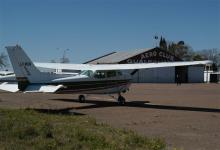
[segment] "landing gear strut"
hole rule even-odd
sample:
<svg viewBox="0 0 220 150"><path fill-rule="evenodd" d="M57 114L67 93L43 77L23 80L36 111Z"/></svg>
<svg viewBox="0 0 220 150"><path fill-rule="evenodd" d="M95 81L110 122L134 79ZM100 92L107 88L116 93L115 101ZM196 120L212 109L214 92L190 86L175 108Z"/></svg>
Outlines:
<svg viewBox="0 0 220 150"><path fill-rule="evenodd" d="M118 100L118 104L121 105L125 105L125 98L122 96L121 95L119 92Z"/></svg>
<svg viewBox="0 0 220 150"><path fill-rule="evenodd" d="M79 97L78 98L80 103L85 103L85 96L83 95L79 95Z"/></svg>

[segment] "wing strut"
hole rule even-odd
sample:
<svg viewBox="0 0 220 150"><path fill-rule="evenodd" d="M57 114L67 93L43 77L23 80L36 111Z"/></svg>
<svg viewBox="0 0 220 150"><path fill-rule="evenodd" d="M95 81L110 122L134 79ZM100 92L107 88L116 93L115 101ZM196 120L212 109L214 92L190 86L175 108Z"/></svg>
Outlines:
<svg viewBox="0 0 220 150"><path fill-rule="evenodd" d="M136 74L139 70L140 69L136 69L134 70L129 74L132 76Z"/></svg>

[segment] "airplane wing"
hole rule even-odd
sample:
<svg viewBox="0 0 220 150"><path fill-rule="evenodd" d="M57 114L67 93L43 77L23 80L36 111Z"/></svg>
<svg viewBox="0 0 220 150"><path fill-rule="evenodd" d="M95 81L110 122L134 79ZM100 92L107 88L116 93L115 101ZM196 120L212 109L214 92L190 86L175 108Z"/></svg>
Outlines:
<svg viewBox="0 0 220 150"><path fill-rule="evenodd" d="M128 70L141 69L156 68L167 67L184 66L197 65L201 65L212 64L212 61L206 60L208 61L193 61L175 62L170 62L152 63L147 63L129 64L90 64L72 64L54 63L35 63L36 66L39 67L55 69L59 69L76 70Z"/></svg>
<svg viewBox="0 0 220 150"><path fill-rule="evenodd" d="M23 92L27 93L32 92L36 92L36 93L38 92L53 93L57 91L59 89L63 87L63 85L56 85L58 86L52 85L40 85L38 84L34 85L35 84L31 85L27 86L27 87ZM1 84L0 85L0 90L6 91L9 92L17 92L19 91L18 87L18 83L5 82Z"/></svg>
<svg viewBox="0 0 220 150"><path fill-rule="evenodd" d="M14 73L13 75L10 75L0 76L0 82L16 82L16 78Z"/></svg>
<svg viewBox="0 0 220 150"><path fill-rule="evenodd" d="M34 84L32 85L27 86L27 87L24 92L26 93L33 92L38 92L53 93L55 92L62 87L64 86L62 85L56 85L58 86L52 85L43 85L45 84L40 85L36 84L35 86Z"/></svg>
<svg viewBox="0 0 220 150"><path fill-rule="evenodd" d="M0 90L6 91L9 92L15 92L19 91L18 86L18 84L16 83L5 82L1 84L0 85Z"/></svg>

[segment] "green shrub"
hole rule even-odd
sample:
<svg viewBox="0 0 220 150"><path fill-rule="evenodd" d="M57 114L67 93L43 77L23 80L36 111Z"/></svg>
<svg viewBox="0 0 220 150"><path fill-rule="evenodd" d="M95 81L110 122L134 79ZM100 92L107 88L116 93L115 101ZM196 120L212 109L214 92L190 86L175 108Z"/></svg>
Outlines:
<svg viewBox="0 0 220 150"><path fill-rule="evenodd" d="M68 149L78 150L81 149L95 149L99 150L105 149L114 150L135 149L158 150L164 150L166 146L164 141L158 138L154 139L149 139L145 137L141 136L134 132L123 129L115 129L105 124L98 124L95 119L87 116L80 116L56 114L42 113L37 112L33 110L8 110L0 109L0 149L12 150L16 149L17 150L30 149L45 150Z"/></svg>

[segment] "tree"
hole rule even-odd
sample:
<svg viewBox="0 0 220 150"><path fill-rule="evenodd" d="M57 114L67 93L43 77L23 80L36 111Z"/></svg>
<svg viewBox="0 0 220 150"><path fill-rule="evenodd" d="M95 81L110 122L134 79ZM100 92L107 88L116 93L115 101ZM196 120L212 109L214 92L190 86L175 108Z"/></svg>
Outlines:
<svg viewBox="0 0 220 150"><path fill-rule="evenodd" d="M177 57L183 60L188 61L193 60L193 57L194 53L192 49L188 44L187 46L183 40L182 42L182 40L176 43L177 42L167 42L166 39L161 36L160 41L160 48L164 50L166 50Z"/></svg>
<svg viewBox="0 0 220 150"><path fill-rule="evenodd" d="M167 43L165 39L165 37L164 39L161 35L159 46L160 44L160 48L164 50L167 50Z"/></svg>
<svg viewBox="0 0 220 150"><path fill-rule="evenodd" d="M214 48L210 49L205 49L197 52L197 54L202 55L200 56L204 59L202 60L208 60L206 59L211 60L212 60L215 65L216 63L216 66L220 67L220 49Z"/></svg>
<svg viewBox="0 0 220 150"><path fill-rule="evenodd" d="M196 53L193 57L193 60L196 61L201 61L205 59L201 56L203 55L197 54Z"/></svg>
<svg viewBox="0 0 220 150"><path fill-rule="evenodd" d="M168 44L168 46L167 51L168 51L177 57L183 60L188 61L192 60L193 55L193 51L191 47L189 45L185 45L185 42L183 41L179 41L178 43L170 42L170 44Z"/></svg>

